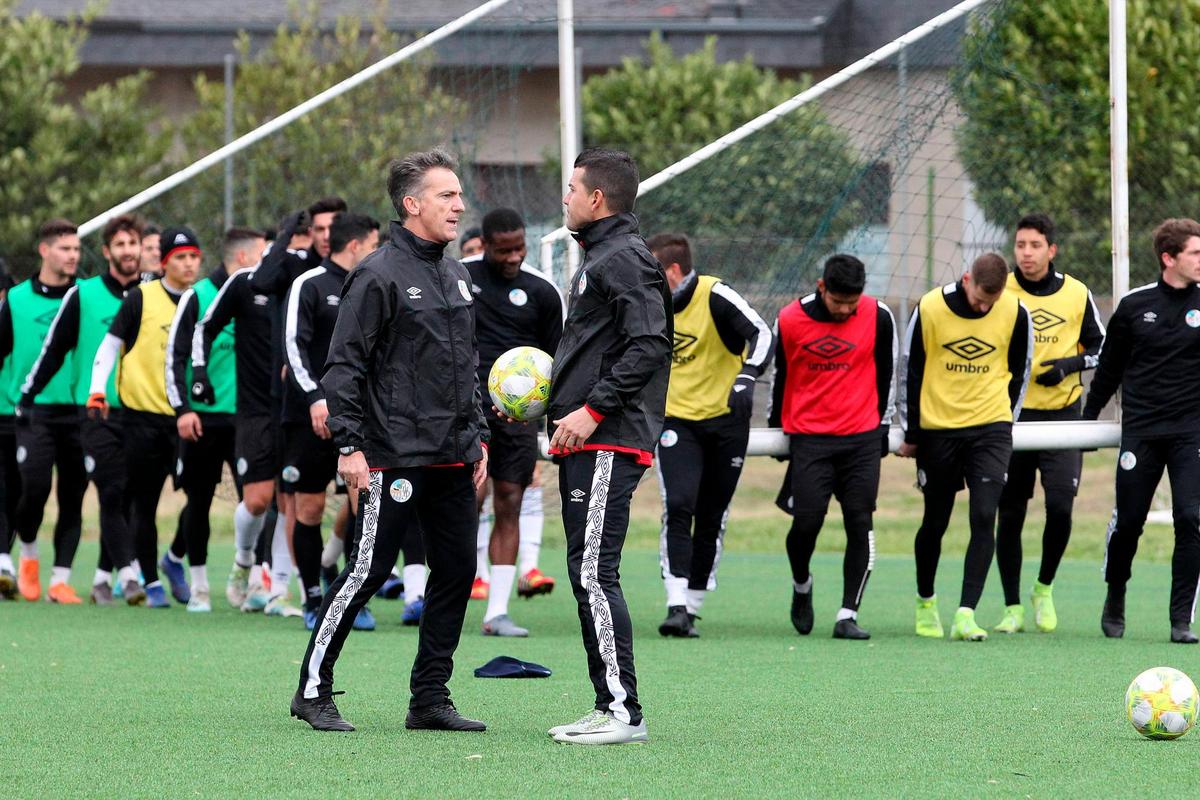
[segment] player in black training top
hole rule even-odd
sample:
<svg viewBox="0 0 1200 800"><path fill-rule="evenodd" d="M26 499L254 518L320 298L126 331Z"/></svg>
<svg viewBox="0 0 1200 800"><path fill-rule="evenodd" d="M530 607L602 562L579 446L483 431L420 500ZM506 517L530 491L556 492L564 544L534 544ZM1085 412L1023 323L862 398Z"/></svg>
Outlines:
<svg viewBox="0 0 1200 800"><path fill-rule="evenodd" d="M1096 420L1109 399L1121 387L1122 429L1116 481L1116 506L1108 531L1104 570L1108 590L1101 620L1103 634L1114 639L1123 636L1125 592L1137 546L1157 486L1165 468L1170 480L1176 541L1173 557L1170 603L1171 642L1194 644L1199 640L1191 630L1200 579L1200 286L1200 223L1190 219L1168 219L1153 232L1154 247L1161 271L1158 282L1135 289L1122 298L1110 321L1096 372L1083 412L1084 419Z"/></svg>
<svg viewBox="0 0 1200 800"><path fill-rule="evenodd" d="M497 357L517 346L533 346L553 355L561 338L563 322L563 299L551 281L526 263L525 223L515 210L503 208L490 211L482 220L483 253L462 260L471 277L479 356L478 372L481 389L486 391L489 372ZM516 625L508 615L509 596L515 580L519 540L519 520L524 492L532 481L537 460L537 426L504 420L494 415L487 415L491 433L488 467L492 486L494 519L488 550L492 566L487 610L482 624L483 635L526 636L529 631ZM521 576L526 595L552 591L555 582L537 572ZM482 505L487 489L479 493L478 503Z"/></svg>

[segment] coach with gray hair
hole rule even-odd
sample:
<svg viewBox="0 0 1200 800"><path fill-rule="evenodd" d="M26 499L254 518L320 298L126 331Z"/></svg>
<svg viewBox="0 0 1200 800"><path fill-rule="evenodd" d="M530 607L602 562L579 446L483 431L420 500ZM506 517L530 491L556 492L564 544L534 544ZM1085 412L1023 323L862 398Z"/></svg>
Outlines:
<svg viewBox="0 0 1200 800"><path fill-rule="evenodd" d="M301 667L299 685L290 712L319 730L352 731L332 700L333 666L357 614L390 574L409 526L420 522L430 570L416 656L410 679L411 698L406 728L483 732L485 724L459 716L449 696L448 684L475 573L476 519L475 490L486 478L486 428L476 370L476 346L469 273L459 262L444 255L445 246L458 237L458 224L465 207L454 160L437 149L405 156L389 165L388 192L400 219L391 223L389 241L363 260L345 281L322 382L328 404L328 426L340 451L338 469L360 506L347 567L327 591Z"/></svg>

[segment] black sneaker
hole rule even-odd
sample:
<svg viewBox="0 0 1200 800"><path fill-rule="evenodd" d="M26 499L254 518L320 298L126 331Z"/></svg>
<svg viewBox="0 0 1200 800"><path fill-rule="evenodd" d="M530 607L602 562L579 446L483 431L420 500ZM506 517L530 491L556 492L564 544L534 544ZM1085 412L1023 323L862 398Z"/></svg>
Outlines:
<svg viewBox="0 0 1200 800"><path fill-rule="evenodd" d="M1181 623L1177 625L1172 625L1170 638L1173 643L1194 644L1200 643L1200 639L1191 631L1189 623Z"/></svg>
<svg viewBox="0 0 1200 800"><path fill-rule="evenodd" d="M858 626L855 620L851 619L843 619L836 622L833 631L833 638L838 639L861 640L866 640L870 638L870 633Z"/></svg>
<svg viewBox="0 0 1200 800"><path fill-rule="evenodd" d="M812 602L812 591L806 593L793 590L790 616L792 624L800 635L807 635L813 630L814 620Z"/></svg>
<svg viewBox="0 0 1200 800"><path fill-rule="evenodd" d="M301 719L309 724L314 730L347 732L354 731L355 727L341 716L331 696L319 697L307 700L298 689L291 702L290 711L292 717ZM343 694L343 692L335 692L334 695Z"/></svg>
<svg viewBox="0 0 1200 800"><path fill-rule="evenodd" d="M1109 638L1122 638L1125 627L1124 615L1125 597L1124 587L1116 588L1110 586L1108 590L1106 600L1102 611L1101 626L1104 635Z"/></svg>
<svg viewBox="0 0 1200 800"><path fill-rule="evenodd" d="M481 732L486 731L486 724L480 721L466 718L459 714L452 702L448 701L441 704L409 710L405 723L406 728L412 730L437 730L471 732Z"/></svg>
<svg viewBox="0 0 1200 800"><path fill-rule="evenodd" d="M663 637L686 638L696 638L700 635L695 628L691 617L688 613L685 606L669 606L667 618L659 625L658 631Z"/></svg>

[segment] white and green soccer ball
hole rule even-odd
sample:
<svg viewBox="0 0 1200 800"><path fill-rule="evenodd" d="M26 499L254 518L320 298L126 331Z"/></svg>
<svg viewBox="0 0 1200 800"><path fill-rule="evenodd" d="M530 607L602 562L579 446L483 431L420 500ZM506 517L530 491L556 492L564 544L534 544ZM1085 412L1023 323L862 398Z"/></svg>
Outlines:
<svg viewBox="0 0 1200 800"><path fill-rule="evenodd" d="M1175 739L1185 734L1195 724L1199 699L1196 687L1190 678L1181 671L1168 667L1157 667L1145 671L1138 675L1128 687L1125 698L1126 712L1133 727L1143 736L1153 739Z"/></svg>
<svg viewBox="0 0 1200 800"><path fill-rule="evenodd" d="M489 372L488 391L495 406L506 415L521 421L533 421L546 415L550 393L550 380L553 364L552 357L540 349L528 345L507 350L497 359Z"/></svg>

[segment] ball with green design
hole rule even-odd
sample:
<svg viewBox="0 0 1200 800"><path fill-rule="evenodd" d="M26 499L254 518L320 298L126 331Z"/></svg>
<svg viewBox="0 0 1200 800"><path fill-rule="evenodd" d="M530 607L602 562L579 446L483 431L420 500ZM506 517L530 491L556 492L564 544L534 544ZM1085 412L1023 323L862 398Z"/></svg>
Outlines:
<svg viewBox="0 0 1200 800"><path fill-rule="evenodd" d="M1175 739L1185 734L1195 724L1200 697L1192 680L1185 673L1170 667L1156 667L1143 672L1134 679L1127 689L1125 700L1126 713L1135 730L1147 738L1156 739Z"/></svg>
<svg viewBox="0 0 1200 800"><path fill-rule="evenodd" d="M529 346L522 346L508 350L496 359L490 371L488 381L488 392L495 406L506 415L521 421L533 421L546 415L550 393L550 380L553 364L552 357L540 349Z"/></svg>

